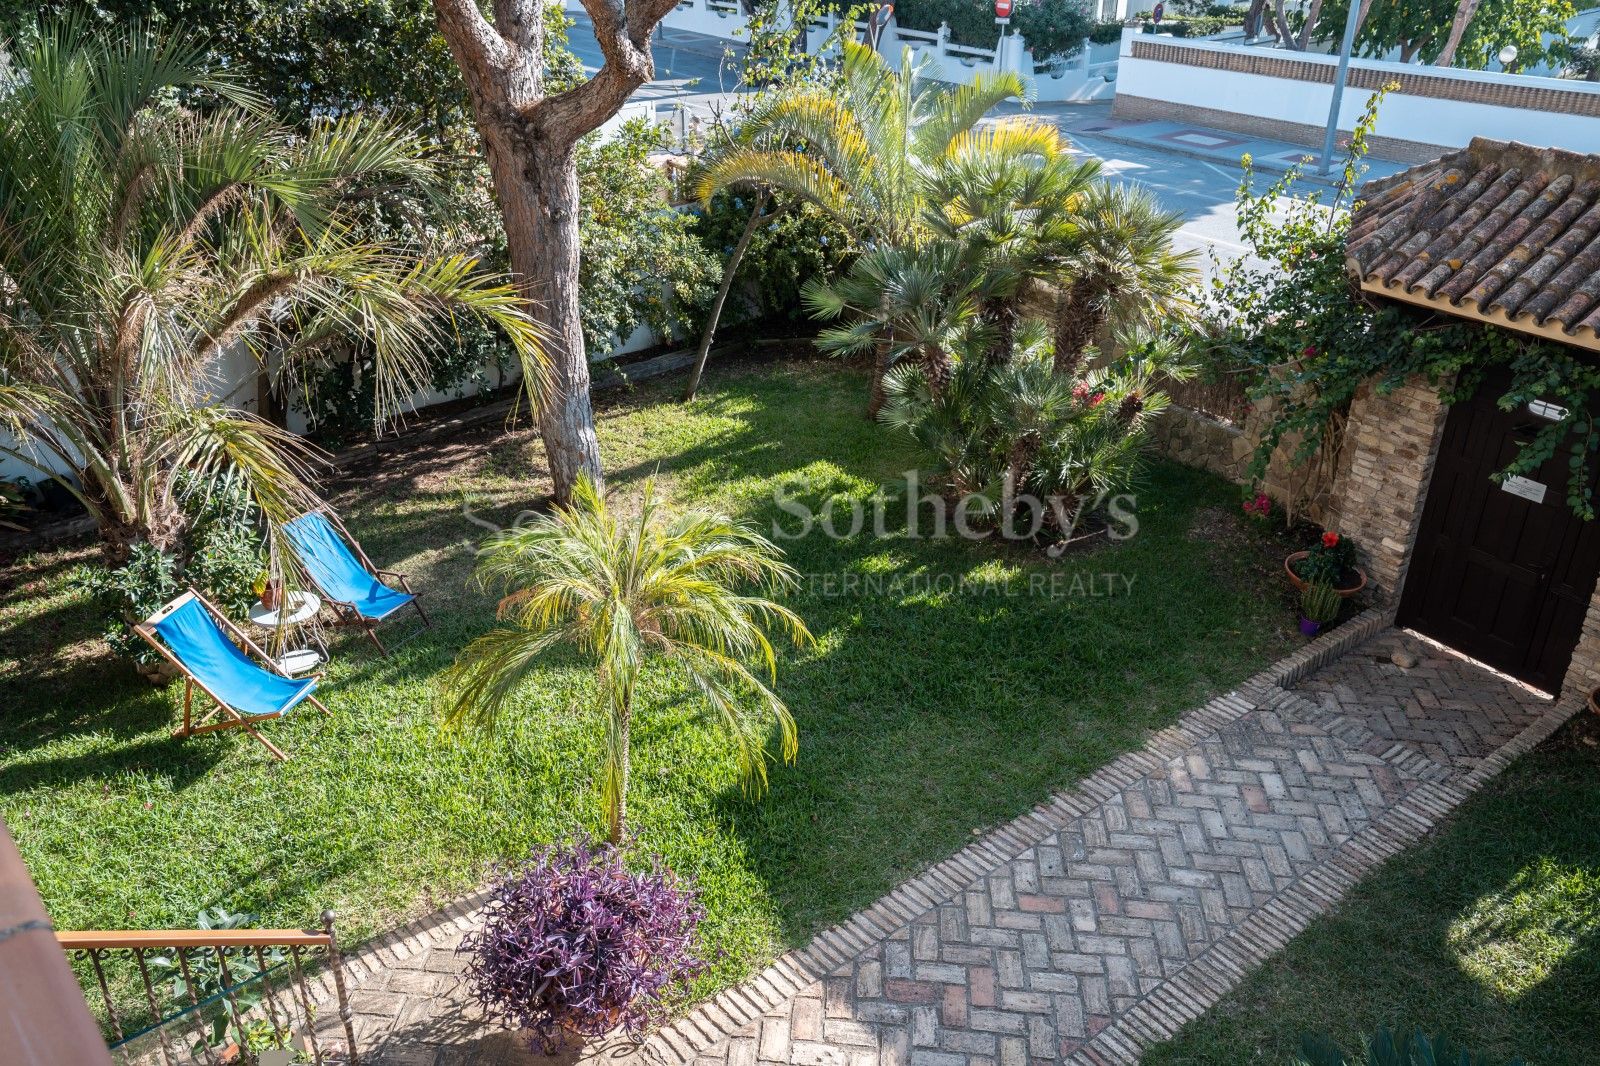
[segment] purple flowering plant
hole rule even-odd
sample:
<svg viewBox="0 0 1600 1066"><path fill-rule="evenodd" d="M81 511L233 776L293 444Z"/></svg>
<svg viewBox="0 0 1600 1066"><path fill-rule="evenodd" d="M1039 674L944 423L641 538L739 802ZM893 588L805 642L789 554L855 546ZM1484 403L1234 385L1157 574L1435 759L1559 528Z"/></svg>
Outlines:
<svg viewBox="0 0 1600 1066"><path fill-rule="evenodd" d="M704 915L693 886L682 882L655 857L646 872L629 871L618 849L580 839L570 845L536 848L528 860L502 872L492 887L481 928L467 935L459 950L472 955L464 974L472 994L487 1013L510 1028L521 1029L547 1053L554 1053L568 1034L596 1038L621 1027L636 1035L664 1018L668 1000L706 966L695 952L695 932Z"/></svg>

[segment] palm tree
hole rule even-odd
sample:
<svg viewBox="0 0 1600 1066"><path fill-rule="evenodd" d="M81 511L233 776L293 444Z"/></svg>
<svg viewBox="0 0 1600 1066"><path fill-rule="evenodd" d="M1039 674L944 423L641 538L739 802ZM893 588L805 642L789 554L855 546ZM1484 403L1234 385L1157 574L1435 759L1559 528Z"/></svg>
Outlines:
<svg viewBox="0 0 1600 1066"><path fill-rule="evenodd" d="M1015 74L984 75L958 88L929 78L929 60L916 60L908 47L897 72L873 48L846 40L838 79L779 92L758 104L741 126L739 147L723 154L700 174L697 191L703 201L730 185L770 186L809 200L844 224L881 243L903 246L918 243L925 235L926 178L956 140L999 103L1026 95L1025 86Z"/></svg>
<svg viewBox="0 0 1600 1066"><path fill-rule="evenodd" d="M1195 251L1175 252L1170 241L1182 223L1181 213L1164 211L1150 194L1132 185L1095 183L1075 211L1072 239L1060 251L1055 273L1066 290L1056 321L1054 363L1057 372L1070 375L1107 324L1126 330L1157 324L1163 314L1183 309L1197 276Z"/></svg>
<svg viewBox="0 0 1600 1066"><path fill-rule="evenodd" d="M619 521L587 478L581 478L571 504L531 524L492 535L481 548L477 578L483 586L504 589L497 616L512 624L480 637L463 650L445 678L447 725L471 722L490 728L544 651L559 644L572 645L595 663L606 720L606 756L601 790L612 843L619 843L624 829L635 687L646 659L659 657L679 666L713 709L732 743L747 784L766 786L766 726L777 722L783 759L792 761L797 751L796 727L784 703L745 663L758 661L770 681L776 681L776 658L766 630L785 629L799 647L813 640L798 615L767 598L735 591L748 582L766 594L793 587L796 575L773 544L749 528L717 515L694 513L668 519L661 514L652 483L647 481L639 515Z"/></svg>
<svg viewBox="0 0 1600 1066"><path fill-rule="evenodd" d="M806 85L776 93L759 104L741 125L740 144L701 171L696 192L707 204L716 192L735 185L773 188L810 201L873 244L904 249L918 246L931 236L926 215L930 176L957 140L999 102L1025 97L1025 86L1014 73L980 77L957 88L930 78L928 60L915 61L907 48L897 72L874 49L846 40L840 77L826 84ZM874 417L883 403L882 378L890 363L890 344L878 347L870 412Z"/></svg>
<svg viewBox="0 0 1600 1066"><path fill-rule="evenodd" d="M1078 237L1077 215L1101 173L1098 159L1074 160L1055 125L1028 119L1011 119L960 135L931 175L929 225L937 236L966 245L967 268L980 283L979 315L995 331L988 357L1002 363L1010 359L1031 282L1056 278L1064 250L1073 247Z"/></svg>
<svg viewBox="0 0 1600 1066"><path fill-rule="evenodd" d="M822 330L817 342L822 351L848 355L871 349L881 352L888 365L908 356L920 363L929 391L937 398L950 378L954 360L953 348L976 323L977 281L984 275L966 269L964 244L940 239L916 249L884 246L865 253L842 276L830 282L812 278L801 292L814 317L831 320L849 315L849 322Z"/></svg>
<svg viewBox="0 0 1600 1066"><path fill-rule="evenodd" d="M15 54L0 86L0 426L15 439L0 442L0 453L77 474L69 488L98 523L108 560L120 563L140 540L166 550L180 538L184 521L173 488L185 470L209 477L235 471L266 518L270 531L317 499L311 485L313 453L290 434L214 393L221 357L242 353L287 376L332 345L362 338L375 352L380 418L427 381L426 345L455 308L493 323L511 338L534 389L544 379L537 332L511 287L483 277L469 258L368 239L365 223L378 202L401 209L433 191L423 143L383 122L356 117L321 122L300 136L274 120L229 76L206 69L199 47L134 28L117 37L92 34L71 22L47 27Z"/></svg>

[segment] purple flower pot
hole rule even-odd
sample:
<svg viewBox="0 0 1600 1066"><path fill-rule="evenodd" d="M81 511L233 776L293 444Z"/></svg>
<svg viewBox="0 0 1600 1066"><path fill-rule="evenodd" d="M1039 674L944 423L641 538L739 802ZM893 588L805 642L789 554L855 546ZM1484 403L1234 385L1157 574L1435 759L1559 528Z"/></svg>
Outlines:
<svg viewBox="0 0 1600 1066"><path fill-rule="evenodd" d="M1302 616L1299 621L1299 628L1301 633L1307 637L1313 637L1317 635L1322 627L1322 623L1310 619Z"/></svg>

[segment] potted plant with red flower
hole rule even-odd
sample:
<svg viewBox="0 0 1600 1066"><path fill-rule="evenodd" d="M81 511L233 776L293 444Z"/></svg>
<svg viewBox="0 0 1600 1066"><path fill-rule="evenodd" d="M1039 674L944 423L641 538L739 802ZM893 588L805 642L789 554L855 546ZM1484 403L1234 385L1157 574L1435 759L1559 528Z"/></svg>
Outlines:
<svg viewBox="0 0 1600 1066"><path fill-rule="evenodd" d="M1355 565L1356 547L1351 539L1329 529L1307 550L1290 554L1285 561L1285 568L1291 583L1303 593L1309 585L1319 583L1331 585L1340 597L1349 597L1362 590L1367 582L1367 574Z"/></svg>

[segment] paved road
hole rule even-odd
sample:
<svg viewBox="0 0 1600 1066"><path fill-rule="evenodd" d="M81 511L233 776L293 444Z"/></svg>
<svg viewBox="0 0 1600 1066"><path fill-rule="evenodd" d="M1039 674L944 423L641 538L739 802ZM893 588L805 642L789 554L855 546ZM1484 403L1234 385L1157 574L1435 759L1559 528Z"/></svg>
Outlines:
<svg viewBox="0 0 1600 1066"><path fill-rule="evenodd" d="M733 90L737 81L739 65L738 56L742 55L745 46L696 33L659 27L652 39L656 78L636 92L634 98L665 101L689 97L716 96ZM568 12L575 23L569 31L569 46L592 75L603 62L603 56L593 35L592 22L584 12Z"/></svg>
<svg viewBox="0 0 1600 1066"><path fill-rule="evenodd" d="M1221 257L1232 258L1247 251L1240 239L1235 208L1236 193L1242 171L1237 164L1229 166L1180 154L1116 142L1082 131L1082 127L1103 124L1110 116L1110 103L1040 106L1033 113L1055 121L1072 141L1075 153L1100 159L1106 177L1137 183L1149 189L1167 209L1181 212L1186 220L1174 243L1183 249L1197 249L1204 258L1212 248ZM1257 177L1258 184L1274 180L1274 174Z"/></svg>

